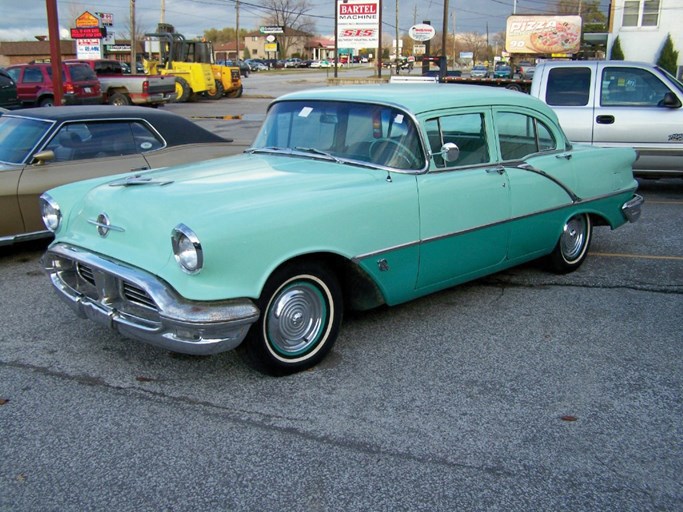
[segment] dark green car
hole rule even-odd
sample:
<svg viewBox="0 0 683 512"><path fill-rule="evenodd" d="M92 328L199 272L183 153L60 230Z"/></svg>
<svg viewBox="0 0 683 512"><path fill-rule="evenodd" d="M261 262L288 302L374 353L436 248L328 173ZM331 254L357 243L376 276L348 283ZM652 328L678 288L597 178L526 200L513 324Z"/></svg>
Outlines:
<svg viewBox="0 0 683 512"><path fill-rule="evenodd" d="M19 104L17 96L17 89L16 84L14 81L4 70L0 69L0 107L10 109L17 108Z"/></svg>

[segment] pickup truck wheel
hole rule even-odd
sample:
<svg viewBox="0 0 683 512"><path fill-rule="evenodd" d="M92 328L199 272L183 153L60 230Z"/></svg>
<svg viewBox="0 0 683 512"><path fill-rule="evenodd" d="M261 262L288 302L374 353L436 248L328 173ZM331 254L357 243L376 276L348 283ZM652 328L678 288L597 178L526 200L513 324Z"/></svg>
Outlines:
<svg viewBox="0 0 683 512"><path fill-rule="evenodd" d="M50 107L54 106L54 98L50 97L45 97L40 100L38 104L39 107Z"/></svg>
<svg viewBox="0 0 683 512"><path fill-rule="evenodd" d="M178 102L180 103L187 102L192 92L190 87L188 83L184 78L180 77L176 77L176 98L173 102Z"/></svg>
<svg viewBox="0 0 683 512"><path fill-rule="evenodd" d="M212 90L208 90L206 93L207 98L214 100L220 100L224 95L224 89L223 84L219 81L215 81L215 88Z"/></svg>
<svg viewBox="0 0 683 512"><path fill-rule="evenodd" d="M108 98L108 104L116 106L126 106L131 105L131 101L127 95L117 92L113 94Z"/></svg>
<svg viewBox="0 0 683 512"><path fill-rule="evenodd" d="M548 259L551 269L557 273L568 273L578 269L586 258L592 237L592 223L589 214L580 214L570 218L565 224L561 235L553 252L549 255Z"/></svg>
<svg viewBox="0 0 683 512"><path fill-rule="evenodd" d="M238 98L242 96L243 92L243 86L239 85L241 86L239 88L228 92L226 95L229 98Z"/></svg>
<svg viewBox="0 0 683 512"><path fill-rule="evenodd" d="M515 91L522 92L522 87L518 84L510 84L506 86L506 90L507 89Z"/></svg>
<svg viewBox="0 0 683 512"><path fill-rule="evenodd" d="M240 352L249 364L258 370L273 375L284 375L308 369L322 360L332 347L339 333L343 310L341 288L335 275L324 265L309 262L290 265L275 272L268 281L257 303L261 312L260 318L253 327L248 337L240 347Z"/></svg>

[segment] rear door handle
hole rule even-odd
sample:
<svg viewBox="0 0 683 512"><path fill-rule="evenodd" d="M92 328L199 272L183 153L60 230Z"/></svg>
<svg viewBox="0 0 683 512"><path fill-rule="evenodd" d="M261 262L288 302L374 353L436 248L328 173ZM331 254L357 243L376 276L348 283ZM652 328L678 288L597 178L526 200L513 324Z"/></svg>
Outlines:
<svg viewBox="0 0 683 512"><path fill-rule="evenodd" d="M610 115L600 115L596 117L596 122L599 124L612 124L616 121L615 120L614 116Z"/></svg>

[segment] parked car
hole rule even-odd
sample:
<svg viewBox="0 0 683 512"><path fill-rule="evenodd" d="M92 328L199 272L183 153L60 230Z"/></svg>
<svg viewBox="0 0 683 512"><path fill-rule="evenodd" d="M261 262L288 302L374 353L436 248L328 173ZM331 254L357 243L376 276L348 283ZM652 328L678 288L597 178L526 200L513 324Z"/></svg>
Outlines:
<svg viewBox="0 0 683 512"><path fill-rule="evenodd" d="M284 67L287 68L299 68L302 61L300 58L289 58L284 61Z"/></svg>
<svg viewBox="0 0 683 512"><path fill-rule="evenodd" d="M81 182L51 190L42 197L43 219L56 236L42 262L59 294L80 315L108 325L124 335L177 352L211 354L237 347L255 367L272 374L286 374L313 366L328 353L339 333L344 309L368 309L383 304L394 305L538 258L545 258L557 273L577 270L586 257L594 225L619 226L638 217L642 201L630 168L637 155L632 149L575 146L567 140L552 110L536 98L504 90L474 86L389 84L380 86L330 87L289 94L272 103L258 137L245 154L207 162Z"/></svg>
<svg viewBox="0 0 683 512"><path fill-rule="evenodd" d="M30 63L10 66L5 69L17 85L18 99L23 106L52 106L54 102L54 93L52 79L52 65L48 63ZM63 102L68 105L101 104L104 100L100 83L95 73L86 63L66 63L62 64Z"/></svg>
<svg viewBox="0 0 683 512"><path fill-rule="evenodd" d="M532 82L530 94L543 100L554 110L571 140L603 146L623 146L636 148L640 157L634 165L634 175L643 178L658 178L683 177L683 84L664 70L650 63L622 61L548 61L538 65Z"/></svg>
<svg viewBox="0 0 683 512"><path fill-rule="evenodd" d="M156 107L176 99L176 86L175 77L171 76L130 74L130 67L126 74L122 63L113 59L90 59L88 60L65 60L66 64L75 63L82 63L91 67L98 77L105 102L112 105L121 106L127 106L132 104Z"/></svg>
<svg viewBox="0 0 683 512"><path fill-rule="evenodd" d="M315 60L311 62L309 67L312 68L330 68L332 65L329 61L325 60Z"/></svg>
<svg viewBox="0 0 683 512"><path fill-rule="evenodd" d="M41 222L38 198L42 192L57 185L93 177L125 172L138 172L144 169L212 158L235 153L244 150L176 114L143 107L76 106L67 108L37 108L14 111L0 116L0 195L0 245L49 235Z"/></svg>
<svg viewBox="0 0 683 512"><path fill-rule="evenodd" d="M494 69L493 74L493 78L511 79L513 77L513 73L511 67L507 66L499 66Z"/></svg>
<svg viewBox="0 0 683 512"><path fill-rule="evenodd" d="M20 106L17 93L17 88L16 84L10 75L4 70L0 69L0 108L11 109L16 108Z"/></svg>
<svg viewBox="0 0 683 512"><path fill-rule="evenodd" d="M264 71L268 71L268 66L267 66L263 63L260 61L249 59L245 60L245 61L250 68L252 72Z"/></svg>
<svg viewBox="0 0 683 512"><path fill-rule="evenodd" d="M470 77L475 78L484 78L488 76L489 71L487 67L482 65L475 65L470 72Z"/></svg>

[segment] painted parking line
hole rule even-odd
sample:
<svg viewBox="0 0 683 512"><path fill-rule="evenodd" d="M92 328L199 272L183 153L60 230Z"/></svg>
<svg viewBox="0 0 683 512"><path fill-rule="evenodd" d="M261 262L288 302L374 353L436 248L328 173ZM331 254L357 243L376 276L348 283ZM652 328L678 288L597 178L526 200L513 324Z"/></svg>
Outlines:
<svg viewBox="0 0 683 512"><path fill-rule="evenodd" d="M590 252L589 254L592 256L613 257L616 258L628 258L650 260L662 260L679 261L683 261L683 256L667 256L647 255L639 254L617 253L612 253Z"/></svg>
<svg viewBox="0 0 683 512"><path fill-rule="evenodd" d="M647 200L646 198L646 204L669 205L683 205L683 201L659 201Z"/></svg>

